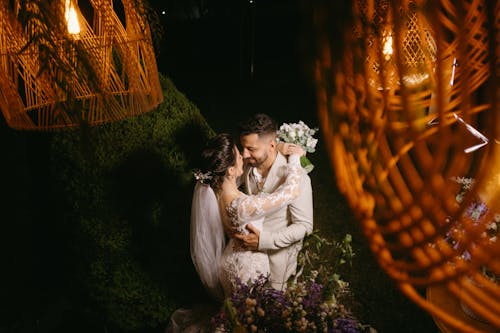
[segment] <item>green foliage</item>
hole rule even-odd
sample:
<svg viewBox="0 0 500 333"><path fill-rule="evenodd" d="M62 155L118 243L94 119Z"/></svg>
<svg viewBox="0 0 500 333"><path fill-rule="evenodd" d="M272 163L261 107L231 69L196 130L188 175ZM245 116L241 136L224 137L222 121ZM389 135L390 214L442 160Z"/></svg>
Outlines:
<svg viewBox="0 0 500 333"><path fill-rule="evenodd" d="M323 292L326 298L337 298L346 296L348 289L348 283L341 279L340 273L346 264L351 266L354 254L352 247L352 238L350 234L346 234L341 241L334 240L330 240L324 237L319 229L315 229L313 233L305 238L302 250L299 253L297 261L298 265L298 272L296 277L292 277L296 280L299 276L303 280L313 279L324 286Z"/></svg>
<svg viewBox="0 0 500 333"><path fill-rule="evenodd" d="M122 121L76 131L55 133L52 146L53 171L64 199L60 204L74 240L72 249L75 260L75 283L80 284L86 294L94 316L100 318L107 324L126 330L136 330L165 324L173 310L182 302L190 301L191 294L202 292L189 256L189 217L193 181L191 171L203 145L214 133L196 107L177 90L169 79L161 77L165 100L157 109L146 114Z"/></svg>

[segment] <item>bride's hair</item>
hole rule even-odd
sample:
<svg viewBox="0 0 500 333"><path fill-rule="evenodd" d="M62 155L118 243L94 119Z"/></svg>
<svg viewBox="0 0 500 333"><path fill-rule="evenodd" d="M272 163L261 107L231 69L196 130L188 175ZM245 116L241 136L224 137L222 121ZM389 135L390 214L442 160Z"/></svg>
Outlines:
<svg viewBox="0 0 500 333"><path fill-rule="evenodd" d="M204 174L209 176L203 182L210 185L214 191L219 190L225 176L228 168L235 165L236 161L236 156L234 151L235 145L234 139L228 133L221 133L210 139L207 143L201 154L201 162L200 169Z"/></svg>

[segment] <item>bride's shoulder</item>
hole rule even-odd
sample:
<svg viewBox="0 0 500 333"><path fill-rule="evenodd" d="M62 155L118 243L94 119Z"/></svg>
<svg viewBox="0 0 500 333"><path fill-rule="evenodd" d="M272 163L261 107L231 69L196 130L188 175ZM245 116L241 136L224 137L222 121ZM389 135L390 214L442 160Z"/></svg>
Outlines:
<svg viewBox="0 0 500 333"><path fill-rule="evenodd" d="M221 196L222 206L226 208L236 205L237 205L240 200L240 198L247 197L245 196L247 195L240 191L235 192L227 193L222 193Z"/></svg>

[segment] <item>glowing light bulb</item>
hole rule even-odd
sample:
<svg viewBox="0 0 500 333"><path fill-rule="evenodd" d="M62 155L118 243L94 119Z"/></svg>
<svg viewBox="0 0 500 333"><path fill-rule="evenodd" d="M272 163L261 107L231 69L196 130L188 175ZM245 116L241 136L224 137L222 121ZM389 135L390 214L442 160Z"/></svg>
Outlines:
<svg viewBox="0 0 500 333"><path fill-rule="evenodd" d="M68 32L71 34L79 34L80 32L80 27L77 15L77 13L73 5L70 0L66 0L65 7L65 17L67 24L68 28Z"/></svg>
<svg viewBox="0 0 500 333"><path fill-rule="evenodd" d="M390 34L383 38L383 48L382 53L384 54L384 58L386 61L390 60L391 57L393 53L392 43L393 45L392 35Z"/></svg>

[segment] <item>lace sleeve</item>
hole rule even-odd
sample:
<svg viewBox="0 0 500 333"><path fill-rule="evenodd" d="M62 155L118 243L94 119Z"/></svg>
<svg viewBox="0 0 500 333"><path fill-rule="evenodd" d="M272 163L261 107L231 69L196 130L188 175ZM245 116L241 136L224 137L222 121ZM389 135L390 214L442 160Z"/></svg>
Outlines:
<svg viewBox="0 0 500 333"><path fill-rule="evenodd" d="M239 221L244 221L250 219L258 218L289 204L293 200L298 197L300 181L302 174L302 169L300 166L299 155L293 155L289 157L288 172L285 182L278 187L273 193L263 193L253 196L243 196L231 203L230 209L236 210Z"/></svg>

